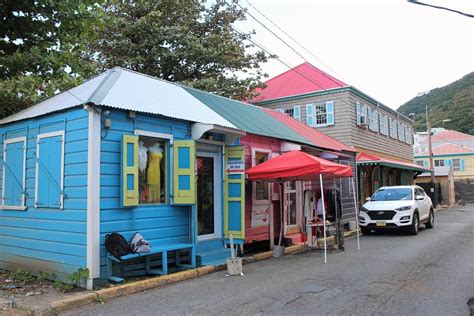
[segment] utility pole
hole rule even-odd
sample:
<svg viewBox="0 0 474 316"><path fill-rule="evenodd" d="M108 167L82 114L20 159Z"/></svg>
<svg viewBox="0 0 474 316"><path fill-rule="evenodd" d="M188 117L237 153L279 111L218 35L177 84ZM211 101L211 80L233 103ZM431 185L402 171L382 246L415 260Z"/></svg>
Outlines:
<svg viewBox="0 0 474 316"><path fill-rule="evenodd" d="M429 106L425 105L426 115L426 121L428 137L428 145L429 157L431 173L431 181L434 185L435 180L434 169L434 165L432 148L431 133L431 125L429 121L428 112L428 107Z"/></svg>

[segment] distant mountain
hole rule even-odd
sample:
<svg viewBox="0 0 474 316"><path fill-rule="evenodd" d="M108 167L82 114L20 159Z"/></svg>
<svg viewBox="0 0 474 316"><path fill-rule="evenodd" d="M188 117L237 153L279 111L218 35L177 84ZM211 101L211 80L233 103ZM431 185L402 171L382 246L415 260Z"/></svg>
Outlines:
<svg viewBox="0 0 474 316"><path fill-rule="evenodd" d="M471 72L460 79L446 86L434 89L428 93L416 97L399 107L398 111L406 115L411 113L415 113L415 131L426 131L425 109L425 105L428 105L430 122L438 127L443 127L472 135L474 135L474 72ZM439 121L445 119L451 119L451 122L443 123Z"/></svg>

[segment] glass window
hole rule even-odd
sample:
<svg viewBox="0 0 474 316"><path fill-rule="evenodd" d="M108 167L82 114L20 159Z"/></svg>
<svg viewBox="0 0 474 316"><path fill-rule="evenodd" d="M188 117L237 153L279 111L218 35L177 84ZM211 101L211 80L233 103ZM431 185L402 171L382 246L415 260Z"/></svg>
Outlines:
<svg viewBox="0 0 474 316"><path fill-rule="evenodd" d="M167 140L145 136L139 136L139 204L153 204L166 203L167 175Z"/></svg>
<svg viewBox="0 0 474 316"><path fill-rule="evenodd" d="M445 166L445 161L443 160L434 160L434 164L436 167Z"/></svg>
<svg viewBox="0 0 474 316"><path fill-rule="evenodd" d="M256 192L255 196L256 200L268 200L268 183L264 182L257 181L255 185L256 191ZM255 155L255 166L260 164L268 160L268 153L256 152Z"/></svg>
<svg viewBox="0 0 474 316"><path fill-rule="evenodd" d="M316 125L326 125L327 123L327 118L326 105L324 104L318 104L316 105L315 106L315 113Z"/></svg>
<svg viewBox="0 0 474 316"><path fill-rule="evenodd" d="M417 159L416 164L420 166L424 166L424 161L422 160L418 160Z"/></svg>
<svg viewBox="0 0 474 316"><path fill-rule="evenodd" d="M297 225L297 198L296 181L290 181L288 182L287 183L287 191L286 189L287 197L287 224L291 226L296 225Z"/></svg>
<svg viewBox="0 0 474 316"><path fill-rule="evenodd" d="M294 117L294 109L292 108L288 109L285 109L284 112L285 114L291 117Z"/></svg>
<svg viewBox="0 0 474 316"><path fill-rule="evenodd" d="M408 200L412 200L412 189L410 188L391 188L387 189L381 189L379 190L372 196L371 201L389 201Z"/></svg>
<svg viewBox="0 0 474 316"><path fill-rule="evenodd" d="M453 172L454 171L460 171L461 169L461 164L460 159L452 159Z"/></svg>

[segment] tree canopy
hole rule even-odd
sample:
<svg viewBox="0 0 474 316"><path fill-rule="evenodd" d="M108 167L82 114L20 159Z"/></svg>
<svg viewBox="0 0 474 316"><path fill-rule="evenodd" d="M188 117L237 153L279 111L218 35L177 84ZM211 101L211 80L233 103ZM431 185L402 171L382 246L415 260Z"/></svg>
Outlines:
<svg viewBox="0 0 474 316"><path fill-rule="evenodd" d="M189 0L176 1L172 0L153 1L149 0L102 0L62 1L40 0L33 1L21 0L5 0L0 5L0 94L2 101L0 108L0 118L9 115L80 83L84 80L106 69L119 66L167 80L181 83L210 92L238 99L250 99L254 94L255 88L263 86L261 79L266 76L259 65L272 57L257 49L246 40L252 36L253 32L243 33L234 29L233 23L244 20L245 12L232 3L227 4L221 1L212 4Z"/></svg>
<svg viewBox="0 0 474 316"><path fill-rule="evenodd" d="M268 56L264 52L255 50L249 52L253 46L245 43L245 39L253 34L239 32L233 29L232 24L245 19L245 12L234 5L219 1L211 5L195 1L186 0L182 1L165 0L163 1L110 1L104 7L105 15L103 28L98 29L98 40L92 48L99 53L98 58L102 69L120 66L167 80L182 83L200 89L229 97L240 99L250 98L257 87L262 87L261 79L264 77L259 64L267 61Z"/></svg>
<svg viewBox="0 0 474 316"><path fill-rule="evenodd" d="M66 89L79 83L96 72L95 62L88 56L87 44L93 36L93 26L100 24L100 11L95 1L84 0L79 2L71 1L61 1L39 0L34 1L20 0L4 0L0 5L0 95L2 99L0 110L1 117L11 114L53 95L58 91Z"/></svg>

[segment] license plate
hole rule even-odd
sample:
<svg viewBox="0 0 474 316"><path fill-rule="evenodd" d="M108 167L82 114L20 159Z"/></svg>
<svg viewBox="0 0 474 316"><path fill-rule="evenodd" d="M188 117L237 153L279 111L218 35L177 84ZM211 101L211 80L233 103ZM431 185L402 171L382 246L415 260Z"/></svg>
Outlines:
<svg viewBox="0 0 474 316"><path fill-rule="evenodd" d="M385 227L386 225L386 221L376 221L376 226L379 227Z"/></svg>

